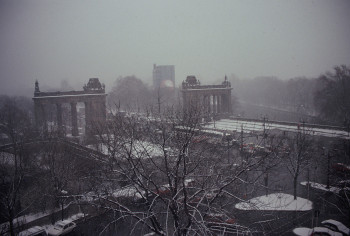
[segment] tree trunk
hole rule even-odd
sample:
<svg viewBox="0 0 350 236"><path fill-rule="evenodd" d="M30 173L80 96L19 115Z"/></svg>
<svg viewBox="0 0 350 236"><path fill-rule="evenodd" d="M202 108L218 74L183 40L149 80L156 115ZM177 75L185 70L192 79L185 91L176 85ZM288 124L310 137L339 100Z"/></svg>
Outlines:
<svg viewBox="0 0 350 236"><path fill-rule="evenodd" d="M11 236L15 236L13 224L13 218L11 217L10 221L9 219L10 229L10 234Z"/></svg>
<svg viewBox="0 0 350 236"><path fill-rule="evenodd" d="M297 188L298 176L294 176L293 182L294 194L294 200L298 199L297 198Z"/></svg>
<svg viewBox="0 0 350 236"><path fill-rule="evenodd" d="M64 203L62 200L61 205L61 219L63 222L64 218Z"/></svg>

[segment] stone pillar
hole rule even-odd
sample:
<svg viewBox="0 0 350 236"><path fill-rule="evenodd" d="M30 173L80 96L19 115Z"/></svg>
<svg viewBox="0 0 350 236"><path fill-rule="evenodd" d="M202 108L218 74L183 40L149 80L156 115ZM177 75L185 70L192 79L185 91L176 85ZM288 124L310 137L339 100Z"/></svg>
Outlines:
<svg viewBox="0 0 350 236"><path fill-rule="evenodd" d="M62 117L62 105L59 103L56 104L57 110L57 117L58 131L60 136L64 135L63 134L63 130Z"/></svg>
<svg viewBox="0 0 350 236"><path fill-rule="evenodd" d="M184 91L183 93L183 112L186 113L187 113L187 101L188 103L187 95Z"/></svg>
<svg viewBox="0 0 350 236"><path fill-rule="evenodd" d="M35 102L34 105L35 111L35 115L36 127L38 130L42 128L43 128L43 131L46 132L48 131L46 118L45 105L39 102Z"/></svg>
<svg viewBox="0 0 350 236"><path fill-rule="evenodd" d="M105 102L101 99L100 101L96 101L95 104L95 110L94 110L96 114L97 117L95 118L98 120L99 124L100 125L104 124L106 120L106 113Z"/></svg>
<svg viewBox="0 0 350 236"><path fill-rule="evenodd" d="M205 112L208 113L210 112L210 99L209 101L210 97L211 96L206 95L205 98Z"/></svg>
<svg viewBox="0 0 350 236"><path fill-rule="evenodd" d="M101 110L102 119L102 123L105 123L107 119L106 108L106 104L105 100L106 99L102 100L100 108Z"/></svg>
<svg viewBox="0 0 350 236"><path fill-rule="evenodd" d="M77 122L77 112L76 107L77 103L76 102L72 102L70 103L71 107L71 115L72 131L72 136L78 136L79 134Z"/></svg>
<svg viewBox="0 0 350 236"><path fill-rule="evenodd" d="M42 104L38 103L39 102L34 102L35 117L36 127L39 128L43 125L43 119L42 115L43 116L42 112L43 108L42 110Z"/></svg>
<svg viewBox="0 0 350 236"><path fill-rule="evenodd" d="M231 94L231 90L228 91L227 99L227 103L228 109L227 107L227 112L231 114L232 113L232 109Z"/></svg>
<svg viewBox="0 0 350 236"><path fill-rule="evenodd" d="M217 111L220 115L221 111L221 95L218 95L217 98Z"/></svg>
<svg viewBox="0 0 350 236"><path fill-rule="evenodd" d="M213 95L209 95L209 102L208 100L209 104L209 115L212 111L213 109L212 105L213 106L212 102L213 100Z"/></svg>
<svg viewBox="0 0 350 236"><path fill-rule="evenodd" d="M217 112L217 97L215 94L213 97L213 113L216 114Z"/></svg>
<svg viewBox="0 0 350 236"><path fill-rule="evenodd" d="M85 133L87 134L91 134L91 124L92 120L91 107L91 102L84 102L85 106Z"/></svg>
<svg viewBox="0 0 350 236"><path fill-rule="evenodd" d="M48 133L47 117L46 111L45 109L45 105L43 104L41 104L41 108L42 122L43 129L44 133L48 134L46 133Z"/></svg>
<svg viewBox="0 0 350 236"><path fill-rule="evenodd" d="M227 102L227 97L224 93L224 95L222 95L222 107L223 113L227 113L228 112L228 108L226 107L228 107Z"/></svg>

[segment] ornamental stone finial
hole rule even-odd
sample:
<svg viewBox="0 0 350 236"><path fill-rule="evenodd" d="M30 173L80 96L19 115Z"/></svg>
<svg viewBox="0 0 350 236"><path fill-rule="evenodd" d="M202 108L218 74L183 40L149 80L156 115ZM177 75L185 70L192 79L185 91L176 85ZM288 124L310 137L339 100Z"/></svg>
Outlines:
<svg viewBox="0 0 350 236"><path fill-rule="evenodd" d="M39 93L40 92L38 80L36 80L35 83L35 93Z"/></svg>

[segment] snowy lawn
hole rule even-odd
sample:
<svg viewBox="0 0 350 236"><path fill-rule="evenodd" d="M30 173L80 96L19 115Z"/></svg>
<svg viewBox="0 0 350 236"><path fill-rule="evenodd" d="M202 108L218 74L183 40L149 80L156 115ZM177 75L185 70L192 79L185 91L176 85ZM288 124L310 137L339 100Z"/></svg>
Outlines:
<svg viewBox="0 0 350 236"><path fill-rule="evenodd" d="M140 191L138 190L133 186L128 186L114 192L113 195L114 197L119 198L119 197L132 198L135 200L137 200L142 199L142 195L146 194L145 193L144 191Z"/></svg>
<svg viewBox="0 0 350 236"><path fill-rule="evenodd" d="M235 208L242 210L256 210L277 211L307 211L312 209L312 202L308 200L298 197L295 201L293 195L282 193L276 193L253 198L245 202L236 203Z"/></svg>
<svg viewBox="0 0 350 236"><path fill-rule="evenodd" d="M164 155L164 151L161 146L145 141L135 141L133 144L132 151L132 155L136 158L146 159ZM98 150L102 152L103 154L108 155L110 154L108 148L108 146L104 144L100 144ZM176 154L175 150L173 150L169 148L168 147L165 151L170 155L176 155ZM96 150L96 147L93 145L89 145L86 147Z"/></svg>

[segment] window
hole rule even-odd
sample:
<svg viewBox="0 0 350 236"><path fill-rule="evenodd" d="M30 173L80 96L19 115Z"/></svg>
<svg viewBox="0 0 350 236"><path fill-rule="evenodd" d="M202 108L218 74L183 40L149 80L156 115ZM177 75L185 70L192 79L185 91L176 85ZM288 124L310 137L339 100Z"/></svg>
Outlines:
<svg viewBox="0 0 350 236"><path fill-rule="evenodd" d="M334 231L338 231L337 227L331 224L326 223L325 225L324 223L324 226Z"/></svg>

